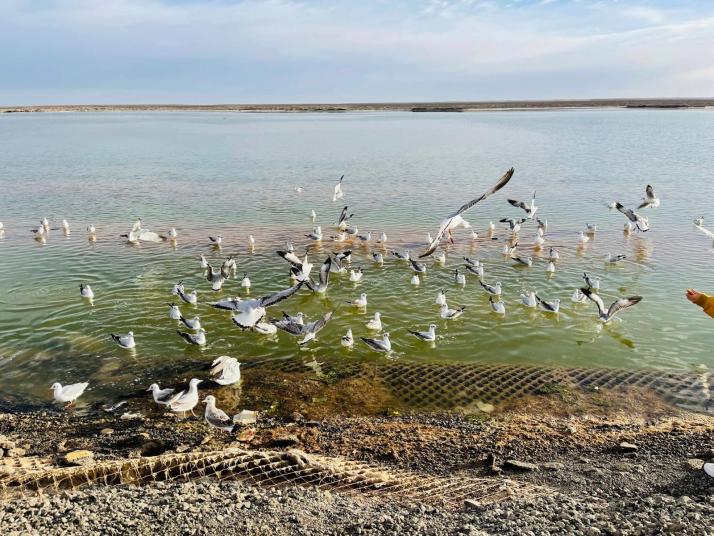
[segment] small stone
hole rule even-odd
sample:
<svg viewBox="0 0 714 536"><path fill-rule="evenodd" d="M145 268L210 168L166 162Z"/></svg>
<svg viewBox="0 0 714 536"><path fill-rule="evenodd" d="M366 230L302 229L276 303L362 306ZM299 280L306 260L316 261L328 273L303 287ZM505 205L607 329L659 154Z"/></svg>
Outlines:
<svg viewBox="0 0 714 536"><path fill-rule="evenodd" d="M504 462L504 468L520 471L536 471L539 469L538 465L513 459L509 459Z"/></svg>
<svg viewBox="0 0 714 536"><path fill-rule="evenodd" d="M191 447L187 444L181 444L176 447L175 450L178 453L183 453L189 451Z"/></svg>
<svg viewBox="0 0 714 536"><path fill-rule="evenodd" d="M686 461L688 467L694 470L698 471L702 470L704 464L704 460L696 458L691 458Z"/></svg>
<svg viewBox="0 0 714 536"><path fill-rule="evenodd" d="M0 449L8 450L16 447L16 443L8 439L5 435L0 435Z"/></svg>
<svg viewBox="0 0 714 536"><path fill-rule="evenodd" d="M558 471L564 469L564 464L559 462L548 462L541 464L541 468L542 467L547 470L552 471Z"/></svg>
<svg viewBox="0 0 714 536"><path fill-rule="evenodd" d="M67 464L77 466L82 466L94 463L94 455L92 451L86 450L76 450L68 453L64 456L64 460Z"/></svg>
<svg viewBox="0 0 714 536"><path fill-rule="evenodd" d="M6 449L5 455L8 457L13 458L17 458L25 456L26 452L24 448L15 447L7 450Z"/></svg>
<svg viewBox="0 0 714 536"><path fill-rule="evenodd" d="M638 448L635 444L627 442L620 442L619 447L620 451L625 452L634 452L638 450Z"/></svg>
<svg viewBox="0 0 714 536"><path fill-rule="evenodd" d="M248 428L241 431L237 436L237 441L242 442L250 442L255 436L256 432L255 428Z"/></svg>
<svg viewBox="0 0 714 536"><path fill-rule="evenodd" d="M243 410L232 418L234 423L240 425L246 425L255 424L257 420L257 412L248 410Z"/></svg>
<svg viewBox="0 0 714 536"><path fill-rule="evenodd" d="M468 509L479 509L481 508L481 504L477 501L472 499L465 499L464 502L464 507Z"/></svg>
<svg viewBox="0 0 714 536"><path fill-rule="evenodd" d="M110 428L103 428L105 429L100 430L100 435L104 436L108 436L113 434L114 433L114 429Z"/></svg>
<svg viewBox="0 0 714 536"><path fill-rule="evenodd" d="M275 447L285 447L295 445L301 442L296 435L288 434L280 436L276 437L270 442L270 446Z"/></svg>

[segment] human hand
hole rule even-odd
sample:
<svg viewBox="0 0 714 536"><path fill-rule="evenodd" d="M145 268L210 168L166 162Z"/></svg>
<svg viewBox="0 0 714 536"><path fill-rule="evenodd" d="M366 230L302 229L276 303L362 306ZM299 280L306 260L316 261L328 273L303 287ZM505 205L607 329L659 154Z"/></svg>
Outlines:
<svg viewBox="0 0 714 536"><path fill-rule="evenodd" d="M686 289L686 295L687 299L693 303L696 303L699 298L701 295L701 293L693 289Z"/></svg>

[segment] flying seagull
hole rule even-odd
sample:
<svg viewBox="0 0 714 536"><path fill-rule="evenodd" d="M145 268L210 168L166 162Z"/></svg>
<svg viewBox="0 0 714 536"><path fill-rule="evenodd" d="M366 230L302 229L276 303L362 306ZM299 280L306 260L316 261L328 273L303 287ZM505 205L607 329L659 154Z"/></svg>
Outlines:
<svg viewBox="0 0 714 536"><path fill-rule="evenodd" d="M334 202L338 199L344 197L344 194L341 187L342 182L344 178L344 175L342 175L337 183L334 188L333 198L333 202Z"/></svg>
<svg viewBox="0 0 714 536"><path fill-rule="evenodd" d="M495 193L506 185L514 174L514 167L507 171L491 189L485 192L480 196L468 202L463 205L441 222L439 230L426 251L418 257L423 258L432 255L445 234L448 235L449 240L453 243L452 230L460 226L468 227L470 225L463 219L462 215L482 200Z"/></svg>
<svg viewBox="0 0 714 536"><path fill-rule="evenodd" d="M620 298L613 302L608 309L606 309L602 300L597 294L593 293L591 289L585 288L580 288L581 292L588 298L596 304L598 311L599 320L604 323L609 322L617 313L638 303L642 300L642 296L634 296L627 298Z"/></svg>
<svg viewBox="0 0 714 536"><path fill-rule="evenodd" d="M528 219L532 219L539 208L535 204L536 192L534 191L532 199L530 204L525 202L511 199L507 199L507 202L513 206L521 209L525 211Z"/></svg>
<svg viewBox="0 0 714 536"><path fill-rule="evenodd" d="M616 205L617 210L624 214L640 231L645 232L649 230L649 223L648 218L640 215L631 209L626 209L622 204L618 203Z"/></svg>
<svg viewBox="0 0 714 536"><path fill-rule="evenodd" d="M660 206L660 199L656 195L651 185L647 185L644 198L642 203L638 207L638 209L649 208L656 208Z"/></svg>
<svg viewBox="0 0 714 536"><path fill-rule="evenodd" d="M248 329L253 327L264 317L266 313L265 309L278 303L288 298L296 293L304 283L300 281L295 285L283 290L259 298L248 300L243 300L235 299L229 302L224 301L211 304L214 308L233 310L238 312L232 318L233 322L242 329Z"/></svg>

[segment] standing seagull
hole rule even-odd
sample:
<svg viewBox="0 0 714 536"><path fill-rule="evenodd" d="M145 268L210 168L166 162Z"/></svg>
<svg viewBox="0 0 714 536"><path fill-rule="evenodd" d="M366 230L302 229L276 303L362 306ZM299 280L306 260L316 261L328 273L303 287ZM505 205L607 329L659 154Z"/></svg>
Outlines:
<svg viewBox="0 0 714 536"><path fill-rule="evenodd" d="M231 385L239 382L241 378L240 364L237 359L225 355L217 357L212 363L210 373L214 376L213 381L222 386Z"/></svg>
<svg viewBox="0 0 714 536"><path fill-rule="evenodd" d="M468 202L463 205L441 222L439 230L426 251L419 256L421 258L432 255L445 234L448 236L449 241L453 242L452 230L460 226L469 227L470 225L463 219L462 214L469 210L478 203L498 191L506 185L514 174L514 167L507 171L491 189L485 192L480 196Z"/></svg>
<svg viewBox="0 0 714 536"><path fill-rule="evenodd" d="M642 203L638 207L638 209L649 208L656 208L660 206L660 200L655 194L653 189L651 185L647 185L644 198Z"/></svg>
<svg viewBox="0 0 714 536"><path fill-rule="evenodd" d="M214 395L209 395L205 397L204 401L206 405L204 416L204 421L212 427L225 431L229 433L234 429L234 424L230 417L222 410L216 407L215 403L216 401Z"/></svg>
<svg viewBox="0 0 714 536"><path fill-rule="evenodd" d="M620 298L611 304L609 308L606 310L602 299L588 288L580 288L581 292L597 305L599 320L604 323L608 323L617 313L638 303L642 300L642 296L634 296L627 298Z"/></svg>
<svg viewBox="0 0 714 536"><path fill-rule="evenodd" d="M58 381L51 386L51 390L53 391L53 397L55 401L65 404L65 407L71 407L84 392L88 385L88 382L79 383L63 386Z"/></svg>
<svg viewBox="0 0 714 536"><path fill-rule="evenodd" d="M184 414L189 411L193 414L193 408L197 405L199 400L197 386L203 381L199 379L194 378L190 380L188 389L182 391L175 396L167 405L170 410L177 413L182 413Z"/></svg>
<svg viewBox="0 0 714 536"><path fill-rule="evenodd" d="M165 389L161 389L157 383L152 383L147 390L151 392L153 397L154 402L161 405L167 405L174 398L174 394L175 390L169 388Z"/></svg>

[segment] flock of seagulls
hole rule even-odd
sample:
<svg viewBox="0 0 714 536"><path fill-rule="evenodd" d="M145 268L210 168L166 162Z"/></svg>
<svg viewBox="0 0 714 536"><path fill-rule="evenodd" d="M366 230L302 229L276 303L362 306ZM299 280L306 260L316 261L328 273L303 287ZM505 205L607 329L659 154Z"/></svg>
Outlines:
<svg viewBox="0 0 714 536"><path fill-rule="evenodd" d="M241 330L272 335L280 331L296 338L298 345L305 346L314 341L341 307L366 309L369 296L366 291L310 322L302 312L293 315L283 312L281 318L271 318L267 311L303 290L319 296L327 292L335 274L348 274L349 282L358 283L364 280L366 272L361 266L351 266L352 249L345 249L328 255L315 271L307 251L302 255L297 254L291 242L275 253L286 262L292 282L291 286L256 298L228 297L207 303L210 307L228 312L231 322ZM351 223L354 214L344 205L334 226L337 235L327 236L319 224L304 236L310 241L330 241L336 244L345 243L369 248L372 261L381 267L389 257L396 265L403 264L412 272L411 283L417 286L430 268L424 261L431 257L436 267L446 265L446 248L438 249L446 242L453 243L456 229L468 229L473 240L480 237L465 218L467 212L506 186L515 174L510 167L490 189L462 205L443 219L434 235L428 234L426 247L415 259L409 250L389 249L387 233L382 232L377 240L373 240L371 232L361 233ZM503 256L512 262L514 269L533 267L533 257L519 253L519 234L531 224L535 229L534 249L543 248L547 238L548 221L535 217L539 211L535 191L529 202L507 199L508 205L524 212L522 216L500 218L510 236L503 248ZM488 298L493 314L505 315L504 289L500 281L489 280L485 264L478 259L463 257L463 265L453 270L453 283L465 287L468 277L475 277ZM594 302L599 322L608 323L624 310L641 302L642 296L620 297L607 307L599 294L600 280L591 278L585 272L582 285L575 288L570 300L575 303ZM202 379L192 378L185 390L161 389L156 382L148 387L155 403L177 413L192 413L199 401L198 387ZM175 332L186 344L200 346L207 345L207 333L198 315L185 317L175 300L168 302L168 317L183 327ZM658 208L661 202L648 184L642 203L634 210L614 201L608 205L628 218L624 228L625 233L650 231L649 218L635 211ZM202 254L197 262L213 292L219 292L237 270L237 260L230 255L217 269ZM379 311L365 323L365 329L373 335L358 338L368 349L389 355L393 348L389 332L383 331L384 323ZM210 371L213 381L219 385L231 385L240 382L240 363L234 358L222 356L213 361ZM145 228L139 218L122 237L131 243L142 241L176 241L178 234L174 227L162 236ZM524 307L558 315L562 303L559 298L547 299L530 290L520 292L520 301ZM213 427L228 431L233 429L233 420L216 406L215 396L204 397L205 409L204 420ZM52 385L54 400L70 406L83 394L88 385L84 382L65 386L58 383ZM435 302L442 320L452 321L466 314L466 306L453 306L448 303L448 289L438 291ZM181 280L171 288L171 295L190 307L199 304L198 290L187 290ZM408 328L405 332L421 341L433 344L437 339L437 323L431 322L425 330ZM137 345L133 330L123 334L109 334L112 341L122 349L133 350ZM560 256L556 248L550 247L547 256L546 274L555 274ZM583 247L597 232L597 226L587 224L578 236L578 247ZM52 229L44 217L37 228L31 229L36 240L44 241ZM353 348L356 342L350 327L340 339L341 347ZM333 202L344 198L343 175L334 186ZM91 302L96 296L89 284L81 283L80 295ZM209 245L220 251L224 236L217 234L208 237ZM616 264L626 260L625 255L608 253L604 263ZM714 234L704 228L701 216L695 220L695 226L714 240ZM239 285L247 291L253 285L245 272ZM496 225L491 221L486 228L486 236L495 239ZM86 229L90 240L96 240L96 228L91 224ZM71 233L68 221L63 220L60 228L65 235ZM247 241L251 251L256 245L252 234ZM309 215L314 225L318 219L313 209ZM0 222L0 234L5 232Z"/></svg>

